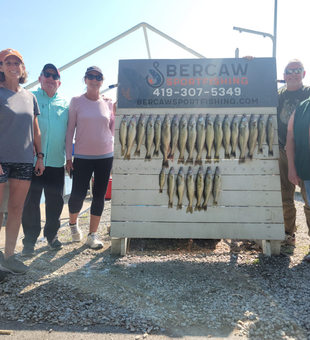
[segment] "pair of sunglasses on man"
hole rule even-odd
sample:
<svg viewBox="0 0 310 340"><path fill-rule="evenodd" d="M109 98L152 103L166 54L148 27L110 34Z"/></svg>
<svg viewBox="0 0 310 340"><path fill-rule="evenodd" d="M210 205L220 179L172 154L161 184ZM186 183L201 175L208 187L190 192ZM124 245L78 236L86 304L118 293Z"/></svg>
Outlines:
<svg viewBox="0 0 310 340"><path fill-rule="evenodd" d="M300 74L304 71L303 68L298 68L294 69L286 69L285 71L286 75L290 75L294 73L296 74Z"/></svg>

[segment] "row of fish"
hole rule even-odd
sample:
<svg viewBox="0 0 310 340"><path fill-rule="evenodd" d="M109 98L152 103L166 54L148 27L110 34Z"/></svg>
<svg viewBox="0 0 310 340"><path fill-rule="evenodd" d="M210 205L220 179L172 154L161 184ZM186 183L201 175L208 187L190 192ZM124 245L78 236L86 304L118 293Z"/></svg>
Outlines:
<svg viewBox="0 0 310 340"><path fill-rule="evenodd" d="M246 114L243 114L239 125L238 115L234 115L232 121L226 114L222 122L219 115L216 115L214 122L208 113L205 118L202 114L199 114L197 122L194 115L190 115L189 121L184 113L179 121L179 116L175 114L171 122L169 114L165 115L163 123L159 115L154 119L152 113L146 122L145 114L141 114L138 121L135 114L131 117L130 122L127 127L127 118L124 114L120 127L121 156L126 160L130 160L130 154L134 141L136 140L136 148L134 155L140 157L140 148L145 135L146 154L144 160L151 161L151 149L154 143L155 147L153 154L154 157L159 156L159 150L163 155L163 166L169 169L169 164L168 159L174 159L174 152L178 146L179 152L178 164L186 164L202 165L202 153L205 148L207 152L205 159L207 163L211 163L211 151L214 147L214 163L219 163L219 150L223 144L225 151L225 159L236 158L236 150L238 144L240 150L239 163L245 163L246 157L246 151L248 147L248 158L253 160L253 152L258 142L258 154L263 153L262 146L266 138L269 150L268 155L273 157L273 145L275 126L272 115L269 116L266 124L263 113L258 117L252 113L249 122ZM184 154L186 148L188 152L188 157L185 162ZM194 149L198 150L195 160L193 159ZM229 146L231 146L231 150L229 153Z"/></svg>
<svg viewBox="0 0 310 340"><path fill-rule="evenodd" d="M199 166L195 181L193 171L190 165L185 180L185 175L183 167L180 167L177 176L174 171L174 167L171 167L168 174L167 185L167 191L169 199L168 208L173 208L173 198L175 189L178 199L177 210L182 210L182 201L186 187L188 202L187 212L193 213L193 199L196 194L197 201L194 211L200 211L202 210L207 211L207 203L211 193L212 192L214 200L213 201L213 205L217 205L217 203L221 185L221 175L219 167L217 166L212 180L212 171L210 166L208 167L205 176L203 173L203 167ZM163 167L159 175L159 193L162 193L166 178L165 167Z"/></svg>

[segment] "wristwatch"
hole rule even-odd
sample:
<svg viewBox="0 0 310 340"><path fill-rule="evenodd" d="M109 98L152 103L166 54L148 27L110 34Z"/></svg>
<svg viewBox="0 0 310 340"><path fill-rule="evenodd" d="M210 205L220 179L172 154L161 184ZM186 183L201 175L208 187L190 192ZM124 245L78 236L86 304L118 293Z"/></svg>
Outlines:
<svg viewBox="0 0 310 340"><path fill-rule="evenodd" d="M36 156L37 158L40 154L41 155L43 159L44 157L44 153L40 152L36 154Z"/></svg>

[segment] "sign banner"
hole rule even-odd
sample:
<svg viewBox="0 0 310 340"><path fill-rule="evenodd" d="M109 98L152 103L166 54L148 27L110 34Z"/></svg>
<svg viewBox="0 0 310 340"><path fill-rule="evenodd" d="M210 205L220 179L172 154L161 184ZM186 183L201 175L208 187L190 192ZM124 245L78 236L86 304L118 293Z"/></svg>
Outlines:
<svg viewBox="0 0 310 340"><path fill-rule="evenodd" d="M249 60L242 58L227 58L225 59L165 59L119 60L119 69L118 108L206 108L229 107L278 107L276 63L275 58L256 58Z"/></svg>

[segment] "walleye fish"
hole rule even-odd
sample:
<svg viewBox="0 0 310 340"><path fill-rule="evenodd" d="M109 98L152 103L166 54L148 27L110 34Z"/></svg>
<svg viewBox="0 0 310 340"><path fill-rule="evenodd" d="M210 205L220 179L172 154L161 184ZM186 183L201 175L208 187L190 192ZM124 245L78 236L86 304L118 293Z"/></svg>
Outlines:
<svg viewBox="0 0 310 340"><path fill-rule="evenodd" d="M168 195L169 197L168 208L173 208L173 202L174 186L175 186L174 179L174 167L171 167L168 176Z"/></svg>
<svg viewBox="0 0 310 340"><path fill-rule="evenodd" d="M189 164L193 164L193 154L196 141L196 137L197 133L196 128L196 120L194 115L191 115L189 120L188 127L188 136L187 143L188 157L186 161L185 165Z"/></svg>
<svg viewBox="0 0 310 340"><path fill-rule="evenodd" d="M223 144L225 151L225 159L230 159L229 149L231 136L230 123L229 116L227 115L225 115L222 126L223 134Z"/></svg>
<svg viewBox="0 0 310 340"><path fill-rule="evenodd" d="M184 114L181 119L179 125L179 138L178 145L180 153L179 155L178 164L182 163L183 165L184 163L184 152L187 141L188 133L188 125L186 115Z"/></svg>
<svg viewBox="0 0 310 340"><path fill-rule="evenodd" d="M151 114L148 119L146 127L146 155L145 159L146 161L150 161L151 159L151 149L153 144L154 136L154 122L153 115Z"/></svg>
<svg viewBox="0 0 310 340"><path fill-rule="evenodd" d="M204 167L200 166L197 173L196 178L196 194L197 202L195 207L195 211L199 210L199 212L202 208L200 202L202 198L204 187L203 169L203 168Z"/></svg>
<svg viewBox="0 0 310 340"><path fill-rule="evenodd" d="M174 159L174 152L177 146L179 135L179 123L178 116L179 115L175 114L173 120L172 118L171 127L171 149L168 159Z"/></svg>
<svg viewBox="0 0 310 340"><path fill-rule="evenodd" d="M215 172L213 182L213 195L214 199L213 201L213 205L218 205L218 198L220 190L221 184L221 176L219 167L217 165Z"/></svg>
<svg viewBox="0 0 310 340"><path fill-rule="evenodd" d="M165 181L165 176L166 178L165 171L165 167L163 167L159 175L159 184L160 190L159 188L159 193L162 193L163 191L163 189Z"/></svg>
<svg viewBox="0 0 310 340"><path fill-rule="evenodd" d="M232 118L231 129L231 157L236 158L236 147L237 145L239 132L238 119L237 115L234 115L233 120Z"/></svg>
<svg viewBox="0 0 310 340"><path fill-rule="evenodd" d="M258 133L257 118L254 114L251 114L251 116L249 126L249 136L248 145L249 151L248 156L251 161L253 159L253 155L254 149L256 145Z"/></svg>
<svg viewBox="0 0 310 340"><path fill-rule="evenodd" d="M213 146L214 140L214 127L211 116L208 114L207 114L205 126L206 128L206 132L205 136L207 153L206 157L206 161L207 163L211 163L211 151Z"/></svg>
<svg viewBox="0 0 310 340"><path fill-rule="evenodd" d="M184 193L185 185L184 175L184 171L183 167L180 167L179 170L176 181L176 188L178 199L177 210L182 210L182 202Z"/></svg>
<svg viewBox="0 0 310 340"><path fill-rule="evenodd" d="M238 136L240 152L239 160L239 164L245 163L245 152L247 145L249 137L249 129L248 122L246 114L243 114L240 124L239 129L239 138Z"/></svg>
<svg viewBox="0 0 310 340"><path fill-rule="evenodd" d="M214 123L214 140L215 150L214 159L214 163L219 163L219 151L222 145L223 135L221 120L219 115L216 115L216 117Z"/></svg>
<svg viewBox="0 0 310 340"><path fill-rule="evenodd" d="M204 201L202 207L206 212L207 210L207 203L211 193L212 187L212 178L211 167L209 166L206 173L204 183Z"/></svg>
<svg viewBox="0 0 310 340"><path fill-rule="evenodd" d="M136 141L137 145L136 150L134 154L134 156L140 156L140 148L145 132L145 114L141 114L138 123L137 128Z"/></svg>
<svg viewBox="0 0 310 340"><path fill-rule="evenodd" d="M136 135L136 115L133 115L128 126L127 131L127 136L126 141L127 147L127 151L124 157L124 160L130 160L130 154L131 148L135 139Z"/></svg>
<svg viewBox="0 0 310 340"><path fill-rule="evenodd" d="M261 114L258 121L258 154L263 154L263 150L262 146L264 142L265 138L266 130L266 126L264 120L264 116L265 115Z"/></svg>
<svg viewBox="0 0 310 340"><path fill-rule="evenodd" d="M189 166L186 179L187 195L189 202L186 212L186 213L191 212L189 213L193 213L193 201L195 189L195 185L193 173L191 166Z"/></svg>
<svg viewBox="0 0 310 340"><path fill-rule="evenodd" d="M169 166L168 159L168 155L170 150L171 134L170 121L169 114L166 114L161 129L161 150L163 154L163 161L162 166L166 167L167 169Z"/></svg>
<svg viewBox="0 0 310 340"><path fill-rule="evenodd" d="M204 147L205 141L205 120L202 114L199 114L198 120L197 123L197 135L196 142L197 156L195 160L195 164L193 165L202 165L202 157L201 155Z"/></svg>
<svg viewBox="0 0 310 340"><path fill-rule="evenodd" d="M153 155L153 157L158 156L159 156L160 143L161 139L161 118L158 114L155 121L154 133L154 137L155 147Z"/></svg>
<svg viewBox="0 0 310 340"><path fill-rule="evenodd" d="M274 136L275 124L272 115L269 115L267 123L267 135L266 137L269 150L268 152L268 156L272 156L274 155L273 150L273 144Z"/></svg>
<svg viewBox="0 0 310 340"><path fill-rule="evenodd" d="M125 152L126 141L127 133L127 117L128 116L124 115L121 122L119 132L120 141L121 145L121 156L124 156Z"/></svg>

